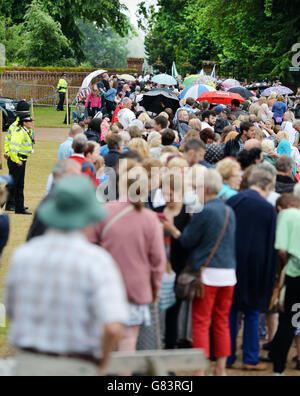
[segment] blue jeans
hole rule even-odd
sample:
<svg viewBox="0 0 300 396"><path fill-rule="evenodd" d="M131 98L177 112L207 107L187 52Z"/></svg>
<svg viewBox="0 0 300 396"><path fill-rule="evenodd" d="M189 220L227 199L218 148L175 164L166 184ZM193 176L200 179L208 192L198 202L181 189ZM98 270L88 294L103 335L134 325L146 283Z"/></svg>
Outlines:
<svg viewBox="0 0 300 396"><path fill-rule="evenodd" d="M260 342L259 333L260 315L260 311L249 308L245 308L243 312L245 316L245 322L243 340L243 363L249 365L257 365L259 362ZM237 358L236 356L237 346L237 338L239 330L239 315L240 311L233 306L231 311L230 318L230 325L232 345L232 354L227 363L230 365L234 364Z"/></svg>

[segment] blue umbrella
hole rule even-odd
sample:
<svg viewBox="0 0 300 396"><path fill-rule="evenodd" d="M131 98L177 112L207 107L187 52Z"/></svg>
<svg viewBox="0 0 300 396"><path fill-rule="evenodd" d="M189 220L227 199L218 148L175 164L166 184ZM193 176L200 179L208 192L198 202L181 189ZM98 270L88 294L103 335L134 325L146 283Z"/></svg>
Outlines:
<svg viewBox="0 0 300 396"><path fill-rule="evenodd" d="M160 85L164 85L168 86L177 85L177 82L175 78L167 74L161 74L152 78L152 82L153 82Z"/></svg>
<svg viewBox="0 0 300 396"><path fill-rule="evenodd" d="M200 95L204 93L205 92L213 92L217 90L213 87L209 85L201 84L197 85L193 85L184 89L179 96L180 99L183 99L192 98L196 100L200 97Z"/></svg>

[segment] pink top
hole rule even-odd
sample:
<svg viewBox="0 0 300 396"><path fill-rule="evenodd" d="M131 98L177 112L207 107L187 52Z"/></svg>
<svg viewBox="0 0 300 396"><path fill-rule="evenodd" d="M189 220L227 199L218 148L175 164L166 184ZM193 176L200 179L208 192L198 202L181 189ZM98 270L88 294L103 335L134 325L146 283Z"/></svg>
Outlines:
<svg viewBox="0 0 300 396"><path fill-rule="evenodd" d="M156 214L145 208L140 212L133 210L121 218L109 228L106 234L102 238L102 232L106 224L119 213L130 204L118 202L105 203L105 208L108 212L108 217L102 222L93 227L89 239L92 243L99 245L110 253L115 260L119 267L123 276L128 296L129 302L139 305L144 305L152 303L154 299L160 291L163 275L166 270L166 255L164 245L163 228Z"/></svg>
<svg viewBox="0 0 300 396"><path fill-rule="evenodd" d="M97 96L93 96L92 93L90 93L86 101L85 107L88 108L89 102L91 102L91 108L101 108L101 98L96 95Z"/></svg>

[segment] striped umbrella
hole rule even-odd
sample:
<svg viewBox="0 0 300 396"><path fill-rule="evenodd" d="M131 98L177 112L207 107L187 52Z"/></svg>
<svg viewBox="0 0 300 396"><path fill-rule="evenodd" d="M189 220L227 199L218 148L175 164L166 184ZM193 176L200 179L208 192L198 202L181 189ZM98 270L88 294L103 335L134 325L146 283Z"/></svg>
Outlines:
<svg viewBox="0 0 300 396"><path fill-rule="evenodd" d="M217 90L213 87L209 85L206 85L202 84L200 85L193 85L189 87L188 87L182 91L179 97L179 99L185 99L189 98L198 99L201 94L205 92L213 92Z"/></svg>
<svg viewBox="0 0 300 396"><path fill-rule="evenodd" d="M193 84L194 80L201 77L201 75L199 74L195 75L191 75L184 80L183 85L185 85L187 87L191 86Z"/></svg>

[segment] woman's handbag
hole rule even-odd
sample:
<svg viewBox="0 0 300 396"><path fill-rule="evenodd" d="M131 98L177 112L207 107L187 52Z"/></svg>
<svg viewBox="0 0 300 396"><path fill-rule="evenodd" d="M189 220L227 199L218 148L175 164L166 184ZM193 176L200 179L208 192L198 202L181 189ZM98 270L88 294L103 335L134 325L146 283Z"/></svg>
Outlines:
<svg viewBox="0 0 300 396"><path fill-rule="evenodd" d="M204 266L200 270L196 271L193 270L188 266L178 278L175 291L178 299L185 300L194 300L194 298L198 298L203 299L205 296L205 288L202 282L202 274L204 270L208 267L216 253L224 237L229 222L230 216L230 209L226 206L226 216L224 225L221 233L215 245Z"/></svg>

